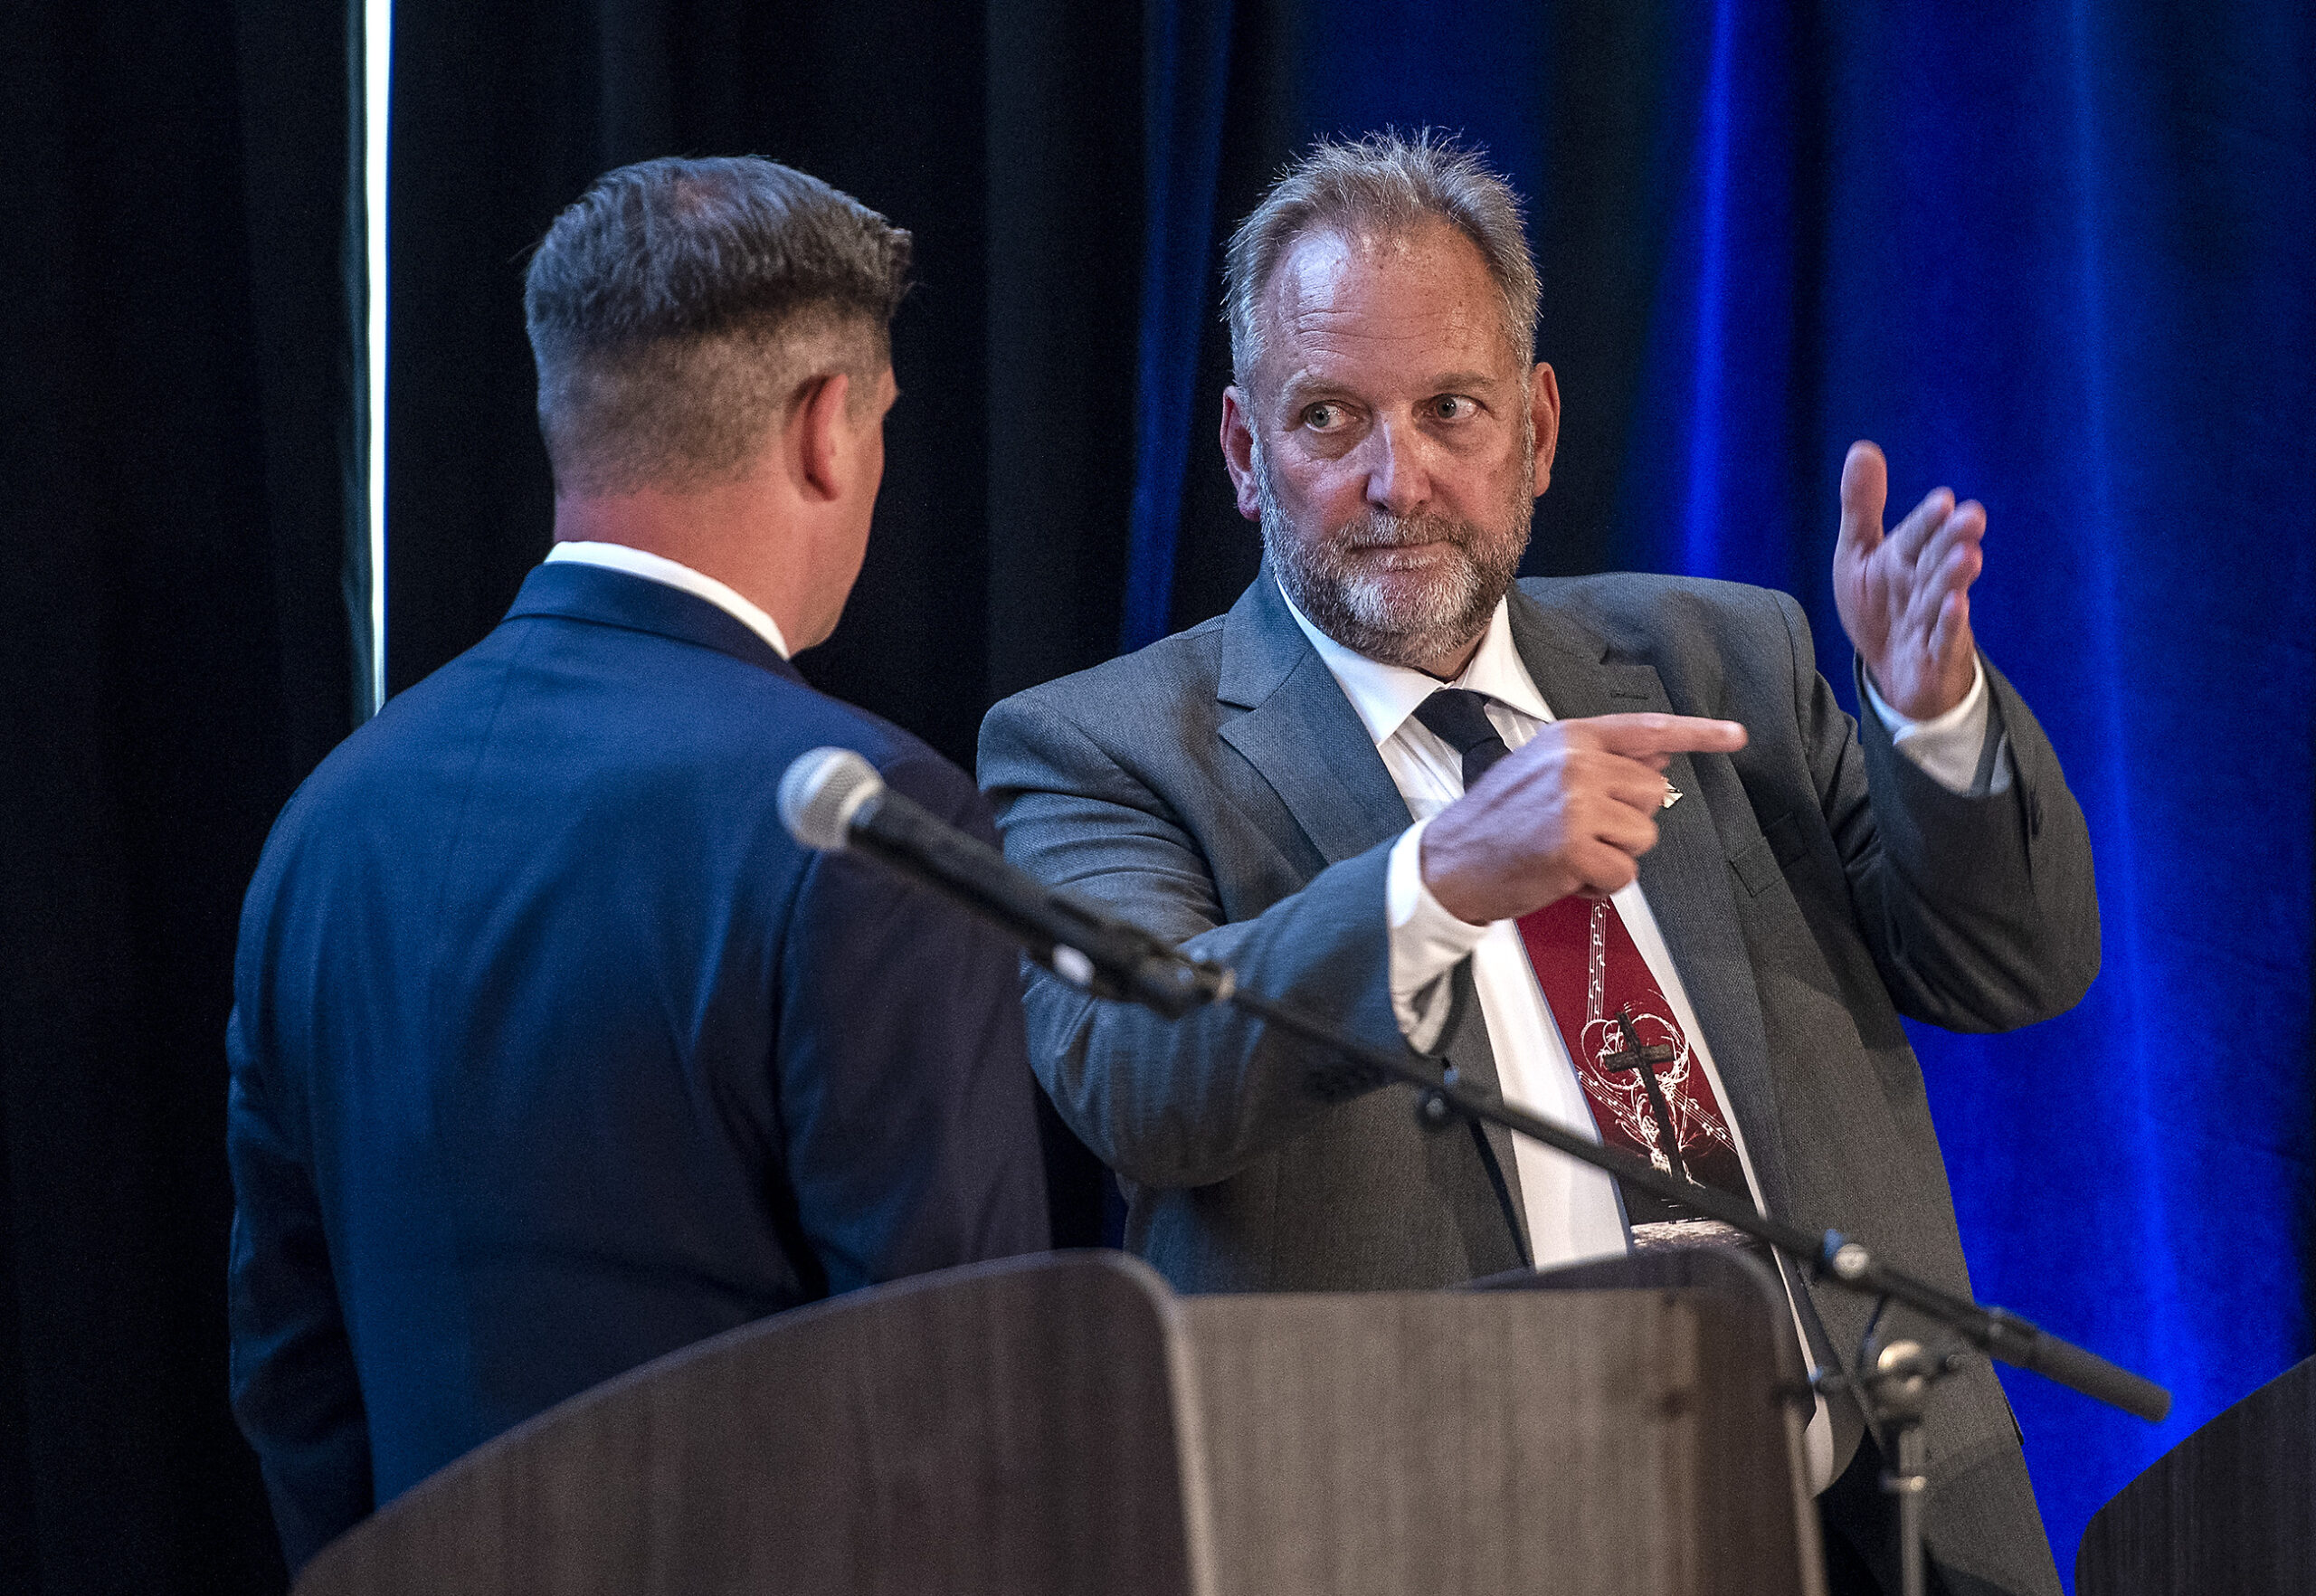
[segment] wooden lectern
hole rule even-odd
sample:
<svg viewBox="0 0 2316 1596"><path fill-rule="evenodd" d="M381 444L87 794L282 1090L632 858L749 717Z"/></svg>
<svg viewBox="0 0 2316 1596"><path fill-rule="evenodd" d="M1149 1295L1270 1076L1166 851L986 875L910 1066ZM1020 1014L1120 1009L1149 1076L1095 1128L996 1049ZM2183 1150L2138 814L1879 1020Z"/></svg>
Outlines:
<svg viewBox="0 0 2316 1596"><path fill-rule="evenodd" d="M2148 1468L2093 1515L2081 1544L2076 1563L2076 1596L2301 1596L2316 1588L2316 1358L2302 1362L2211 1420Z"/></svg>
<svg viewBox="0 0 2316 1596"><path fill-rule="evenodd" d="M1014 1260L932 1275L783 1314L661 1359L563 1403L444 1468L324 1550L299 1579L296 1596L709 1596L722 1592L890 1592L897 1596L1334 1596L1525 1591L1672 1596L1824 1591L1817 1523L1801 1459L1801 1416L1784 1384L1797 1364L1769 1276L1751 1263L1578 1276L1550 1289L1177 1298L1151 1269L1119 1253L1086 1252Z"/></svg>

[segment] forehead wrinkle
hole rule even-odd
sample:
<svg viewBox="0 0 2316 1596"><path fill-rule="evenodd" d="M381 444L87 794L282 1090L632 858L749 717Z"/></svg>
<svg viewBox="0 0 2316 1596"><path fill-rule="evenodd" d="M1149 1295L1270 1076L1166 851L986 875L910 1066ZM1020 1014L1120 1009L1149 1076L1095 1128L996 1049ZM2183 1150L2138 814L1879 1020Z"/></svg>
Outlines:
<svg viewBox="0 0 2316 1596"><path fill-rule="evenodd" d="M1475 321L1463 305L1427 303L1407 313L1386 317L1372 308L1306 303L1296 310L1285 328L1290 336L1331 337L1394 344L1421 339L1432 342L1460 342L1467 340Z"/></svg>

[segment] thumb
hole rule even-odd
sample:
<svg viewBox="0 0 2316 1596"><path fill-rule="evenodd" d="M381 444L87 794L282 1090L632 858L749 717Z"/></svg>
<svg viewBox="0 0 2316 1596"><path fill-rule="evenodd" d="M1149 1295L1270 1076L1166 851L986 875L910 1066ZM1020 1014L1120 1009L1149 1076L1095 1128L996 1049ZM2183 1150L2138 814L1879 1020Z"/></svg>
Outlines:
<svg viewBox="0 0 2316 1596"><path fill-rule="evenodd" d="M1883 518L1887 495L1887 466L1881 450L1871 442L1860 441L1853 444L1846 459L1840 480L1841 520L1837 556L1861 557L1879 546L1883 537Z"/></svg>

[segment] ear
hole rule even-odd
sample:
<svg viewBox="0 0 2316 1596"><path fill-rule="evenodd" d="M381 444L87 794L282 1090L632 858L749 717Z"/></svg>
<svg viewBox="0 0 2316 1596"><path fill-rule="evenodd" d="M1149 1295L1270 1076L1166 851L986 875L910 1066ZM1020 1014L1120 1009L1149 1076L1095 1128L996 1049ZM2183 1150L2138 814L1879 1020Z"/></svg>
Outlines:
<svg viewBox="0 0 2316 1596"><path fill-rule="evenodd" d="M812 380L799 397L791 424L791 458L794 462L801 487L809 497L824 502L840 497L844 485L841 465L851 441L846 424L850 375L839 371Z"/></svg>
<svg viewBox="0 0 2316 1596"><path fill-rule="evenodd" d="M1254 440L1250 430L1255 422L1248 408L1246 394L1233 385L1224 389L1220 429L1220 442L1227 467L1234 485L1237 508L1243 518L1254 522L1259 519L1259 498L1253 464Z"/></svg>
<svg viewBox="0 0 2316 1596"><path fill-rule="evenodd" d="M1549 487L1552 465L1556 447L1561 411L1561 404L1555 374L1550 364L1538 362L1532 372L1530 383L1530 408L1535 440L1533 493L1541 497Z"/></svg>

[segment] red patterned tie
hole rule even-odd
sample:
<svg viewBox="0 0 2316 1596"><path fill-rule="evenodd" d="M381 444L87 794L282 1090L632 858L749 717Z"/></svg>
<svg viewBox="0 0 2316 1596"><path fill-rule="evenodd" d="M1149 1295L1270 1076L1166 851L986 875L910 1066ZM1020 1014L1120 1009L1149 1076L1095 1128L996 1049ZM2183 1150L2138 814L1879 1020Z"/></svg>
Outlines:
<svg viewBox="0 0 2316 1596"><path fill-rule="evenodd" d="M1751 1201L1743 1173L1724 1115L1702 1066L1613 902L1571 896L1521 917L1517 925L1533 971L1568 1050L1602 1142L1647 1159L1660 1170ZM1635 1226L1695 1218L1691 1211L1628 1188L1624 1192L1628 1219Z"/></svg>
<svg viewBox="0 0 2316 1596"><path fill-rule="evenodd" d="M1613 902L1570 896L1523 917L1516 923L1533 969L1561 1036L1602 1142L1647 1160L1663 1171L1751 1201L1724 1113L1679 1023ZM1442 688L1416 709L1416 717L1459 751L1467 792L1508 750L1486 716L1483 696L1462 689ZM1644 1225L1719 1229L1685 1208L1625 1187L1626 1214L1640 1242L1673 1239L1671 1232L1642 1233Z"/></svg>

